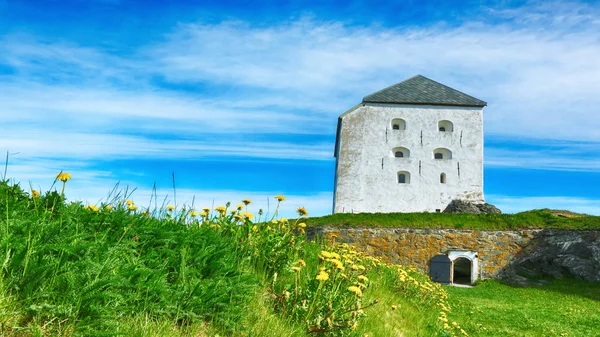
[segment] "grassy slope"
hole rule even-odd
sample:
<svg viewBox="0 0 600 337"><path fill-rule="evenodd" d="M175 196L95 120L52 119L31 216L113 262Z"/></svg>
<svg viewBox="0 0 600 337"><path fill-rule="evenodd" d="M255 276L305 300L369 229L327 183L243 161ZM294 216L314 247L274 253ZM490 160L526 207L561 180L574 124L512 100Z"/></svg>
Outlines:
<svg viewBox="0 0 600 337"><path fill-rule="evenodd" d="M64 204L61 196L53 192L34 199L17 187L0 182L0 336L82 336L119 334L129 336L279 336L308 337L304 321L294 322L274 312L272 270L267 275L250 260L238 237L209 226L186 226L179 220L158 219L127 210L122 200L112 211L86 209L78 203ZM388 331L402 331L403 336L431 336L436 323L436 315L422 315L426 306L410 301L405 296L388 288L395 280L372 274L373 292L365 290L365 303L377 297L382 297L382 303L364 311L368 316L359 323L360 329L343 335L363 337L363 330L374 336L389 336ZM322 246L306 242L301 251L311 269L310 280L314 278ZM291 275L290 266L298 257L291 257L279 271L279 279L284 282ZM278 239L276 234L264 234L264 223L258 233L253 233L253 238L262 235ZM390 321L391 303L400 305ZM241 226L233 225L230 230L241 230ZM343 288L342 293L352 294Z"/></svg>
<svg viewBox="0 0 600 337"><path fill-rule="evenodd" d="M499 336L559 336L596 337L600 336L600 286L596 284L566 279L568 280L555 280L543 286L537 287L513 287L502 284L497 281L486 281L473 288L444 287L450 296L450 302L453 308L450 318L460 322L461 326L472 336L490 337Z"/></svg>
<svg viewBox="0 0 600 337"><path fill-rule="evenodd" d="M513 214L458 214L436 213L392 213L388 214L376 213L342 214L336 214L320 217L307 218L305 222L310 226L325 225L351 227L395 227L418 228L443 228L495 230L551 228L572 229L600 229L600 216L587 216L562 217L554 214L549 210L535 210Z"/></svg>

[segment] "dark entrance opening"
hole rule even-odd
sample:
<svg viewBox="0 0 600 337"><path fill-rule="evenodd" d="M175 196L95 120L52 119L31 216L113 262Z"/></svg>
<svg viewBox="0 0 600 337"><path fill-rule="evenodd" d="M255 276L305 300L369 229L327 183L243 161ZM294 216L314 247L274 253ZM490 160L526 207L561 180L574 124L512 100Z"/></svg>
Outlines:
<svg viewBox="0 0 600 337"><path fill-rule="evenodd" d="M471 281L472 263L469 259L460 257L454 260L453 265L453 284L460 284L471 285Z"/></svg>

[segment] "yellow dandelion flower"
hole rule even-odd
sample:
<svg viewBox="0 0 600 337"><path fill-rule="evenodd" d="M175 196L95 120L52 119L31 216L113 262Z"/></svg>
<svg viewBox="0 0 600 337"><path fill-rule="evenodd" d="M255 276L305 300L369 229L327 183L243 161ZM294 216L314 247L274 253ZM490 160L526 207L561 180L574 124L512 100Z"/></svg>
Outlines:
<svg viewBox="0 0 600 337"><path fill-rule="evenodd" d="M62 182L66 182L66 181L71 179L72 178L71 174L70 174L66 172L60 172L56 177L56 179L62 181Z"/></svg>
<svg viewBox="0 0 600 337"><path fill-rule="evenodd" d="M169 211L173 211L175 208L176 207L172 205L168 205L167 207L166 205L166 209Z"/></svg>
<svg viewBox="0 0 600 337"><path fill-rule="evenodd" d="M301 216L307 216L308 214L307 209L306 211L305 207L299 207L297 210L298 214Z"/></svg>
<svg viewBox="0 0 600 337"><path fill-rule="evenodd" d="M207 207L202 208L203 211L208 213L208 211L209 213L211 209Z"/></svg>
<svg viewBox="0 0 600 337"><path fill-rule="evenodd" d="M221 212L221 213L226 212L226 207L222 206L217 206L215 209L216 211Z"/></svg>
<svg viewBox="0 0 600 337"><path fill-rule="evenodd" d="M397 309L397 305L392 305L391 308L392 310L396 310Z"/></svg>
<svg viewBox="0 0 600 337"><path fill-rule="evenodd" d="M133 200L132 200L129 199L124 202L128 205L133 205L134 204Z"/></svg>
<svg viewBox="0 0 600 337"><path fill-rule="evenodd" d="M33 198L38 198L40 197L40 193L36 190L32 189L31 192L33 193L31 193Z"/></svg>
<svg viewBox="0 0 600 337"><path fill-rule="evenodd" d="M239 210L235 209L231 209L233 210L230 210L230 212L232 215L237 214L235 213Z"/></svg>
<svg viewBox="0 0 600 337"><path fill-rule="evenodd" d="M301 269L300 267L294 266L295 267L291 267L291 270L295 272L299 272Z"/></svg>
<svg viewBox="0 0 600 337"><path fill-rule="evenodd" d="M234 215L234 218L238 220L242 220L242 216L240 215Z"/></svg>
<svg viewBox="0 0 600 337"><path fill-rule="evenodd" d="M362 281L366 283L367 282L369 282L369 279L365 276L363 275L359 275L357 278Z"/></svg>
<svg viewBox="0 0 600 337"><path fill-rule="evenodd" d="M336 259L327 259L327 261L336 265L336 269L341 270L343 271L344 269L343 263L340 260Z"/></svg>
<svg viewBox="0 0 600 337"><path fill-rule="evenodd" d="M335 257L332 255L333 254L327 251L323 250L321 251L321 255L325 258L330 259Z"/></svg>
<svg viewBox="0 0 600 337"><path fill-rule="evenodd" d="M305 232L304 228L300 228L298 229L299 233L304 234L305 234Z"/></svg>
<svg viewBox="0 0 600 337"><path fill-rule="evenodd" d="M242 202L246 205L248 205L249 204L253 202L249 199L243 199Z"/></svg>
<svg viewBox="0 0 600 337"><path fill-rule="evenodd" d="M340 276L346 279L347 278L349 277L344 273L341 273Z"/></svg>
<svg viewBox="0 0 600 337"><path fill-rule="evenodd" d="M322 271L321 270L317 276L316 275L316 280L321 281L325 281L329 279L329 274L323 270Z"/></svg>
<svg viewBox="0 0 600 337"><path fill-rule="evenodd" d="M208 213L206 212L202 212L199 214L203 217L208 217Z"/></svg>
<svg viewBox="0 0 600 337"><path fill-rule="evenodd" d="M108 211L109 211L113 209L113 206L111 205L107 205L103 208Z"/></svg>
<svg viewBox="0 0 600 337"><path fill-rule="evenodd" d="M133 211L137 210L138 207L135 205L132 204L128 206L128 209Z"/></svg>
<svg viewBox="0 0 600 337"><path fill-rule="evenodd" d="M150 216L150 213L148 211L144 211L140 213L142 215L148 217Z"/></svg>
<svg viewBox="0 0 600 337"><path fill-rule="evenodd" d="M99 208L97 206L93 205L87 205L85 208L88 210L95 211L95 212L99 211Z"/></svg>
<svg viewBox="0 0 600 337"><path fill-rule="evenodd" d="M358 265L357 267L359 270L363 270L363 272L366 268L366 267L362 265Z"/></svg>
<svg viewBox="0 0 600 337"><path fill-rule="evenodd" d="M287 223L288 221L288 219L286 218L280 218L279 221L279 223Z"/></svg>
<svg viewBox="0 0 600 337"><path fill-rule="evenodd" d="M306 224L304 223L299 223L298 226L300 228L305 228L306 226Z"/></svg>
<svg viewBox="0 0 600 337"><path fill-rule="evenodd" d="M306 265L305 261L303 259L299 259L296 263L298 265L302 267L305 267Z"/></svg>
<svg viewBox="0 0 600 337"><path fill-rule="evenodd" d="M285 197L281 195L276 195L278 196L273 197L279 201L285 201L286 199Z"/></svg>
<svg viewBox="0 0 600 337"><path fill-rule="evenodd" d="M258 232L258 227L259 226L255 225L252 227L252 231L254 232Z"/></svg>
<svg viewBox="0 0 600 337"><path fill-rule="evenodd" d="M355 294L359 297L362 297L362 291L359 287L353 286L351 286L347 288L349 291L354 293Z"/></svg>
<svg viewBox="0 0 600 337"><path fill-rule="evenodd" d="M254 217L255 216L251 213L249 212L245 212L241 214L243 215L242 216L246 219L253 219Z"/></svg>
<svg viewBox="0 0 600 337"><path fill-rule="evenodd" d="M275 225L279 224L278 223L278 221L276 220L272 220L271 223Z"/></svg>
<svg viewBox="0 0 600 337"><path fill-rule="evenodd" d="M196 217L198 214L198 212L194 210L193 210L189 212L189 215L192 217Z"/></svg>

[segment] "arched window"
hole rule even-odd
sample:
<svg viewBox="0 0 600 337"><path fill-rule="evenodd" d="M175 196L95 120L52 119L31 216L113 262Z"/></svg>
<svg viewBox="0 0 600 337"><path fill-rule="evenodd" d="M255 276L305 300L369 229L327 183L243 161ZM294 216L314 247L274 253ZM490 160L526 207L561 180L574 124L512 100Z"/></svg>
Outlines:
<svg viewBox="0 0 600 337"><path fill-rule="evenodd" d="M440 183L442 184L446 184L446 175L445 173L441 173L440 176Z"/></svg>
<svg viewBox="0 0 600 337"><path fill-rule="evenodd" d="M452 159L452 153L449 149L443 148L438 148L433 151L433 155L434 159Z"/></svg>
<svg viewBox="0 0 600 337"><path fill-rule="evenodd" d="M394 118L391 123L392 125L392 129L395 130L405 130L406 128L406 124L405 120L398 118Z"/></svg>
<svg viewBox="0 0 600 337"><path fill-rule="evenodd" d="M399 184L409 184L410 182L410 173L406 171L399 171L397 175L397 180Z"/></svg>
<svg viewBox="0 0 600 337"><path fill-rule="evenodd" d="M438 122L438 127L439 131L444 132L452 132L453 130L453 123L447 120L442 120Z"/></svg>
<svg viewBox="0 0 600 337"><path fill-rule="evenodd" d="M410 150L404 147L396 147L392 149L391 153L393 157L400 158L409 158L410 156Z"/></svg>

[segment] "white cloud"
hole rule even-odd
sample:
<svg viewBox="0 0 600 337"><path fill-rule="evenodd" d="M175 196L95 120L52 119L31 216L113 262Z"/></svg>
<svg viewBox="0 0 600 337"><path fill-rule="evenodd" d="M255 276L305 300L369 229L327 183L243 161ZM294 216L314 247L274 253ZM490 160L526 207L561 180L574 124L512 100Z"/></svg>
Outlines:
<svg viewBox="0 0 600 337"><path fill-rule="evenodd" d="M330 144L297 144L281 142L274 142L230 141L222 138L217 142L209 140L183 140L133 136L129 135L61 132L51 132L33 129L34 130L9 130L0 134L1 151L19 152L21 156L25 156L31 159L38 158L76 158L80 160L130 158L178 159L212 157L242 157L311 160L331 160L332 150Z"/></svg>
<svg viewBox="0 0 600 337"><path fill-rule="evenodd" d="M592 215L600 215L600 200L574 197L558 196L530 197L509 196L497 195L486 195L486 200L490 203L495 205L505 213L513 213L536 209L548 208L551 209L565 210Z"/></svg>
<svg viewBox="0 0 600 337"><path fill-rule="evenodd" d="M496 145L485 146L485 163L486 167L506 167L545 170L574 171L600 172L600 159L595 155L600 149L600 143L594 142L568 142L548 140L513 139L512 148L501 147Z"/></svg>

